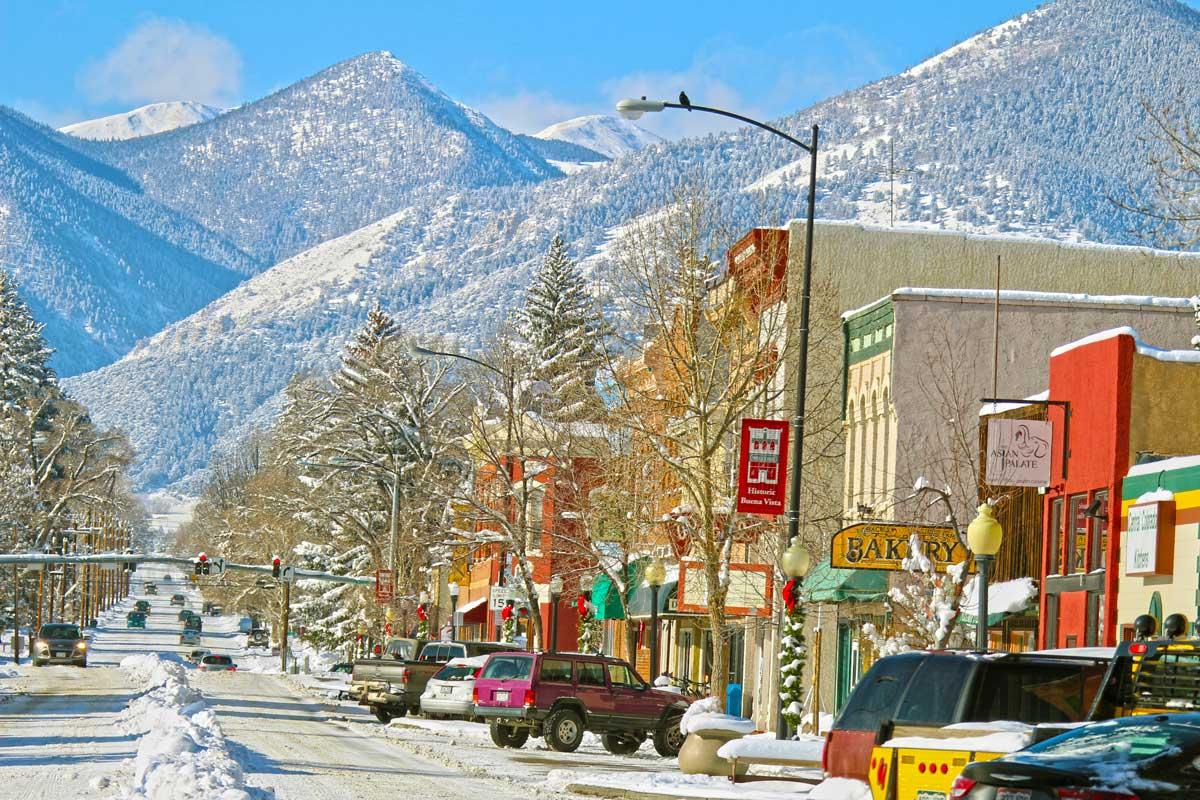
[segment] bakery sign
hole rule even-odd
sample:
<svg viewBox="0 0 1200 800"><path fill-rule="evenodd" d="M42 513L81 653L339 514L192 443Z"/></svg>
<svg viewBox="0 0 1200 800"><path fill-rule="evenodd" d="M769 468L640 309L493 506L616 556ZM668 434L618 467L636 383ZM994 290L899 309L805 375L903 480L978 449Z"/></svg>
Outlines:
<svg viewBox="0 0 1200 800"><path fill-rule="evenodd" d="M1167 576L1172 574L1173 550L1175 519L1175 501L1167 500L1136 504L1129 507L1126 519L1125 564L1126 575L1133 577Z"/></svg>
<svg viewBox="0 0 1200 800"><path fill-rule="evenodd" d="M834 534L831 549L831 566L838 568L900 571L904 569L903 561L910 556L910 540L914 534L919 537L923 551L933 564L937 572L944 572L948 566L968 560L967 549L953 528L941 526L883 523L859 523L843 529Z"/></svg>

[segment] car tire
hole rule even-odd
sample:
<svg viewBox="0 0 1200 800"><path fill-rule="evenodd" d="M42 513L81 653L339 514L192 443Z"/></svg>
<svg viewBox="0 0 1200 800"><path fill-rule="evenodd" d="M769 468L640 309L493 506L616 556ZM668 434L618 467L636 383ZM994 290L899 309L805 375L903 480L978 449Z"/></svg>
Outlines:
<svg viewBox="0 0 1200 800"><path fill-rule="evenodd" d="M560 709L554 712L546 719L544 739L554 751L568 753L576 751L582 742L584 730L584 725L582 719L578 713L571 709Z"/></svg>
<svg viewBox="0 0 1200 800"><path fill-rule="evenodd" d="M497 747L519 749L525 744L529 737L529 730L503 724L493 719L489 723L489 733L492 741Z"/></svg>
<svg viewBox="0 0 1200 800"><path fill-rule="evenodd" d="M677 757L686 737L680 729L681 714L674 714L666 718L662 724L654 731L653 740L655 750L661 757Z"/></svg>
<svg viewBox="0 0 1200 800"><path fill-rule="evenodd" d="M372 707L372 712L379 722L386 724L392 720L393 716L391 712L384 708L376 706L377 707Z"/></svg>
<svg viewBox="0 0 1200 800"><path fill-rule="evenodd" d="M636 737L625 734L604 734L601 738L604 749L610 753L616 755L628 755L637 751L644 740Z"/></svg>

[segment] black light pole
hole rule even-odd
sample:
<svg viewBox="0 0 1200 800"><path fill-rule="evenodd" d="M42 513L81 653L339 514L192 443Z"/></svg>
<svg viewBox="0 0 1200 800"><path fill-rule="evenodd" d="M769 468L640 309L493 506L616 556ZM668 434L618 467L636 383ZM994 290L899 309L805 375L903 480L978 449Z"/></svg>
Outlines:
<svg viewBox="0 0 1200 800"><path fill-rule="evenodd" d="M554 575L549 582L550 610L550 623L549 652L553 653L557 653L558 627L558 607L559 601L563 588L563 581L560 575Z"/></svg>
<svg viewBox="0 0 1200 800"><path fill-rule="evenodd" d="M795 415L792 420L793 433L789 498L787 513L787 548L796 542L799 533L800 501L804 440L812 266L814 230L819 126L812 125L810 142L805 143L778 129L753 119L734 113L715 108L693 105L682 92L679 103L631 99L622 100L617 105L618 112L626 118L637 119L644 113L661 111L665 108L670 108L711 113L735 119L767 131L806 151L810 157L810 177L808 189L807 224L797 340L798 353L796 383ZM780 704L778 730L786 731Z"/></svg>
<svg viewBox="0 0 1200 800"><path fill-rule="evenodd" d="M650 588L650 650L649 677L652 685L658 674L659 656L659 643L658 600L660 588L664 584L666 576L665 566L659 558L655 557L645 569L644 578Z"/></svg>

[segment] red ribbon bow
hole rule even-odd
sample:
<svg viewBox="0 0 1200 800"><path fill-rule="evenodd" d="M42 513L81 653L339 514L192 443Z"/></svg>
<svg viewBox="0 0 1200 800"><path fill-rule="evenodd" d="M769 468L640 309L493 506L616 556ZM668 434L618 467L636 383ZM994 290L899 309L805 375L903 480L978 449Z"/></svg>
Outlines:
<svg viewBox="0 0 1200 800"><path fill-rule="evenodd" d="M425 604L419 604L417 607L416 612L418 619L422 621L428 621L428 615Z"/></svg>
<svg viewBox="0 0 1200 800"><path fill-rule="evenodd" d="M510 605L505 605L501 610L501 615L502 619L506 621L512 618L513 612L513 607Z"/></svg>
<svg viewBox="0 0 1200 800"><path fill-rule="evenodd" d="M792 578L782 587L782 596L789 614L794 613L796 604L799 600L799 586L797 578Z"/></svg>

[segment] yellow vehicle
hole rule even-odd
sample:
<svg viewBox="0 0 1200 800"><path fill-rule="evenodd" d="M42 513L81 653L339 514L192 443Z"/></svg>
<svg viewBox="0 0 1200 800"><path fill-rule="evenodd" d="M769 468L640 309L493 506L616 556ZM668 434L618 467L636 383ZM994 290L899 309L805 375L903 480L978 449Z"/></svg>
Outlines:
<svg viewBox="0 0 1200 800"><path fill-rule="evenodd" d="M1200 710L1200 639L1182 639L1182 632L1188 627L1180 615L1172 615L1164 626L1169 638L1124 642L1116 648L1098 691L1093 690L1086 721L1096 721L1124 716ZM997 733L993 727L967 731L965 724L949 730L896 725L889 733L888 740L909 739L913 746L877 746L872 749L868 781L874 800L951 800L951 785L969 762L993 760L1008 753L987 750L985 737ZM1066 731L1066 727L1050 724L1036 727L1033 741L1040 741ZM1154 628L1141 618L1136 623L1140 634L1153 634Z"/></svg>

